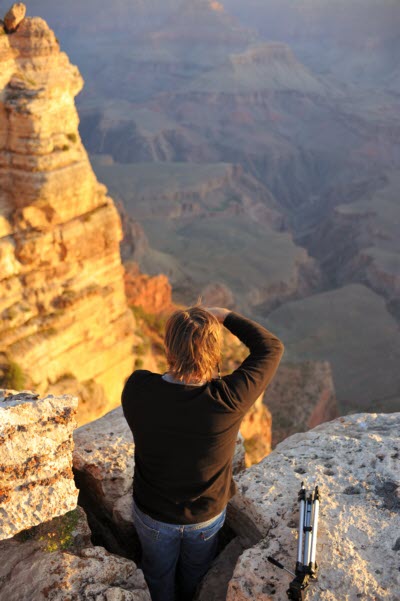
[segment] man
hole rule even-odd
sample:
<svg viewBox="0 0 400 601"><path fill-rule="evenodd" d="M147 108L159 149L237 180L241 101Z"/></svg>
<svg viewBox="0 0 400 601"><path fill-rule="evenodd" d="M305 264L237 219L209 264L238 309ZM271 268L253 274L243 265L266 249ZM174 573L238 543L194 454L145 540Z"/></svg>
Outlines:
<svg viewBox="0 0 400 601"><path fill-rule="evenodd" d="M237 490L232 477L232 460L239 428L244 415L268 385L275 373L285 348L276 336L257 323L225 308L205 308L195 306L174 312L167 320L164 343L169 369L164 375L144 370L135 370L126 381L122 394L123 412L133 434L135 445L135 466L133 492L133 519L142 547L142 568L153 601L174 601L177 587L182 601L191 601L198 584L210 566L216 552L217 534L224 523L227 503ZM234 372L223 377L213 377L221 358L221 323L250 349L250 354Z"/></svg>

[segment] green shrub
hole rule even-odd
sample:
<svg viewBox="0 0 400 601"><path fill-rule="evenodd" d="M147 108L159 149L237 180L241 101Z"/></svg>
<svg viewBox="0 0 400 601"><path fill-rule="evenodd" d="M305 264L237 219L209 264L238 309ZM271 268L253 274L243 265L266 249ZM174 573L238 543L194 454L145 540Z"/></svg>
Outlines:
<svg viewBox="0 0 400 601"><path fill-rule="evenodd" d="M142 306L131 306L131 309L134 314L136 318L141 319L152 329L156 331L160 336L163 336L165 327L166 319L165 317L146 312Z"/></svg>
<svg viewBox="0 0 400 601"><path fill-rule="evenodd" d="M46 541L46 544L43 550L49 552L53 552L59 550L64 550L73 545L74 541L72 534L79 520L79 511L76 507L76 509L69 511L59 518L55 519L54 530L53 529L45 534L38 537L38 540Z"/></svg>
<svg viewBox="0 0 400 601"><path fill-rule="evenodd" d="M67 137L71 142L76 143L77 141L77 134L73 132L67 134Z"/></svg>
<svg viewBox="0 0 400 601"><path fill-rule="evenodd" d="M149 344L145 344L144 340L143 342L142 342L138 344L133 347L133 351L138 355L144 355L147 353L145 352L149 350Z"/></svg>
<svg viewBox="0 0 400 601"><path fill-rule="evenodd" d="M4 372L4 375L0 379L0 387L2 388L18 390L23 390L25 386L26 382L26 376L22 369L20 365L14 361L10 360Z"/></svg>

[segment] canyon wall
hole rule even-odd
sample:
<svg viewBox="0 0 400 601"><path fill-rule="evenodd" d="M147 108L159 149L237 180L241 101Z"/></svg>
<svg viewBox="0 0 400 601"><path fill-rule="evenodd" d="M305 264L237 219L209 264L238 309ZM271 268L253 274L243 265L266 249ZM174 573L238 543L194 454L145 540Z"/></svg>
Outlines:
<svg viewBox="0 0 400 601"><path fill-rule="evenodd" d="M13 388L32 387L41 393L57 389L57 382L67 375L87 387L100 386L103 393L97 393L96 416L119 403L124 380L133 370L134 357L132 350L135 333L135 320L127 305L124 286L124 269L121 263L119 244L122 239L121 219L105 187L97 181L80 138L74 98L82 88L83 80L77 67L72 65L45 21L37 17L25 17L12 33L0 25L0 369L7 386ZM19 373L18 387L12 382L11 372Z"/></svg>
<svg viewBox="0 0 400 601"><path fill-rule="evenodd" d="M287 361L281 363L277 372L264 394L263 401L270 411L272 416L272 447L293 434L308 430L324 422L332 420L340 415L337 404L330 363L326 361L310 361L294 362Z"/></svg>

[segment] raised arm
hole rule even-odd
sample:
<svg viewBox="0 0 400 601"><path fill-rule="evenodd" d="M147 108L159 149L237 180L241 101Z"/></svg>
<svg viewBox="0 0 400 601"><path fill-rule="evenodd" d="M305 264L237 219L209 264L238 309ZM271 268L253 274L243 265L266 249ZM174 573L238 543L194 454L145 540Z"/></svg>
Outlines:
<svg viewBox="0 0 400 601"><path fill-rule="evenodd" d="M228 394L230 403L236 409L246 412L262 393L271 381L278 367L284 351L284 345L277 336L253 320L246 318L236 312L230 311L221 316L220 320L223 325L241 340L250 349L250 354L234 372L222 378Z"/></svg>

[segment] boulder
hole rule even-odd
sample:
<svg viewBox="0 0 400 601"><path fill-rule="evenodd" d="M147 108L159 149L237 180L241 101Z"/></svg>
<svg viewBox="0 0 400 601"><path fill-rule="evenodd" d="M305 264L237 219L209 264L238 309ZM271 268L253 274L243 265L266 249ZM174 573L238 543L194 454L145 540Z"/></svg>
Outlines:
<svg viewBox="0 0 400 601"><path fill-rule="evenodd" d="M10 9L7 12L4 18L4 22L5 28L7 33L10 33L16 30L18 26L24 18L26 13L26 6L22 3L14 3Z"/></svg>
<svg viewBox="0 0 400 601"><path fill-rule="evenodd" d="M75 485L72 469L73 430L76 426L75 415L78 401L76 397L68 394L57 397L49 395L43 398L31 391L17 391L0 389L0 540L10 538L20 531L63 514L77 506L78 491Z"/></svg>
<svg viewBox="0 0 400 601"><path fill-rule="evenodd" d="M230 503L239 515L244 513L261 534L260 541L240 556L229 584L226 601L282 601L287 598L286 592L292 576L268 563L267 556L271 555L294 572L297 555L297 531L299 518L297 494L303 480L307 491L319 484L321 497L316 560L319 565L318 579L307 588L307 601L356 601L360 599L398 601L400 586L399 558L400 544L400 413L386 414L369 414L365 413L346 416L320 425L308 432L294 435L279 444L271 454L258 464L237 475L238 492Z"/></svg>

